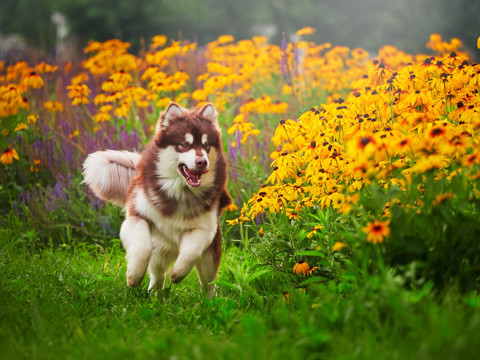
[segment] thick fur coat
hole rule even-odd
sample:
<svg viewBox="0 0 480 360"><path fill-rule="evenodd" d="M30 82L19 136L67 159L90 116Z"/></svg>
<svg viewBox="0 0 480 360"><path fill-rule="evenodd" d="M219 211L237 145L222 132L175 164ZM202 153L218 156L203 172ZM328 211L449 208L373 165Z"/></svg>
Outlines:
<svg viewBox="0 0 480 360"><path fill-rule="evenodd" d="M124 207L127 215L120 229L120 238L126 251L127 269L127 285L135 287L141 283L147 270L150 276L149 289L162 289L168 268L174 263L169 279L173 283L178 283L196 266L202 288L211 297L215 288L209 283L216 279L221 255L221 236L218 220L221 210L232 202L226 189L227 171L216 110L211 103L187 110L172 102L159 117L154 136L141 154L124 151L100 151L89 155L84 163L84 181L99 198Z"/></svg>

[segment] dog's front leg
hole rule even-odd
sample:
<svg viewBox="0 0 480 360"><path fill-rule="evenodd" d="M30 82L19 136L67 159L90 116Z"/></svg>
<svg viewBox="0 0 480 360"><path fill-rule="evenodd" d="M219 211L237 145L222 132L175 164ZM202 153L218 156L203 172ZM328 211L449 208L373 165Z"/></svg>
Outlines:
<svg viewBox="0 0 480 360"><path fill-rule="evenodd" d="M209 299L211 299L215 293L215 285L209 283L215 280L217 275L221 257L222 250L221 241L221 232L219 227L217 224L217 231L213 240L211 244L203 253L199 260L196 264L198 276L202 289Z"/></svg>
<svg viewBox="0 0 480 360"><path fill-rule="evenodd" d="M178 259L175 262L170 277L170 281L173 283L178 283L185 278L200 258L203 253L211 244L215 234L215 230L200 228L199 229L195 229L185 234L181 240Z"/></svg>
<svg viewBox="0 0 480 360"><path fill-rule="evenodd" d="M121 226L120 237L123 245L126 251L127 269L126 277L128 286L137 287L143 281L150 258L152 250L149 225L144 219L136 216L128 216Z"/></svg>

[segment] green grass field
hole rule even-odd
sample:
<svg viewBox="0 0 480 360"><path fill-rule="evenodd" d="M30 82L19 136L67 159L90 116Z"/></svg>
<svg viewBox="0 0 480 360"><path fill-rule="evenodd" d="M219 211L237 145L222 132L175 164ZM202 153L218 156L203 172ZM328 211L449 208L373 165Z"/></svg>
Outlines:
<svg viewBox="0 0 480 360"><path fill-rule="evenodd" d="M429 284L417 289L406 290L393 274L364 278L358 277L339 283L329 282L308 288L308 295L288 288L289 298L285 300L277 294L281 286L269 272L260 271L246 248L229 247L225 252L218 280L218 295L210 301L203 296L193 272L179 285L167 285L163 291L147 294L145 280L142 288L132 289L126 287L124 254L117 241L107 248L78 246L49 247L41 250L32 248L26 239L2 238L0 254L0 359L103 359L107 358L214 359L476 359L480 351L480 296L473 294L464 297L454 290L440 295L432 292Z"/></svg>

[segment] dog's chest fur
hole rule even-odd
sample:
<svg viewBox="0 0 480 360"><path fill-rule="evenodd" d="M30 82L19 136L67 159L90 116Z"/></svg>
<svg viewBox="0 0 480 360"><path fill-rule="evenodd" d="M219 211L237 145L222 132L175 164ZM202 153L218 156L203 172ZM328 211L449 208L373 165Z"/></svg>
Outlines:
<svg viewBox="0 0 480 360"><path fill-rule="evenodd" d="M217 227L218 212L217 207L212 207L209 212L202 211L195 216L191 216L192 214L186 211L186 206L181 203L177 206L177 211L167 217L159 211L157 206L154 206L147 196L142 188L137 188L133 199L133 204L138 215L146 219L150 226L153 235L169 242L177 245L184 234L195 229L203 228L208 229L214 232ZM185 214L190 215L185 217Z"/></svg>

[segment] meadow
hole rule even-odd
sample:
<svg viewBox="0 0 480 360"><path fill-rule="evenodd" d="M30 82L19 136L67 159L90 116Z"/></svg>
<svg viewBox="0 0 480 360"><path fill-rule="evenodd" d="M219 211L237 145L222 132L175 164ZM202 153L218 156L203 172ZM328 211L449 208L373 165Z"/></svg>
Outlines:
<svg viewBox="0 0 480 360"><path fill-rule="evenodd" d="M148 356L169 359L237 358L368 359L474 359L480 351L480 221L480 66L471 60L458 39L443 40L437 33L429 36L425 54L410 54L388 45L371 54L362 49L313 43L309 37L316 29L304 28L297 32L298 40L277 45L260 36L238 41L227 34L201 48L195 43L154 36L137 55L129 52L129 44L116 39L103 42L91 41L78 61L57 62L52 58L0 64L0 212L0 358L13 359L144 358ZM214 299L204 298L193 271L183 282L149 294L146 280L137 290L126 287L124 253L118 235L123 216L122 210L98 200L82 183L81 164L90 152L108 149L142 150L153 131L159 114L172 100L186 107L212 102L218 111L229 168L228 189L234 201L221 217L223 256Z"/></svg>

